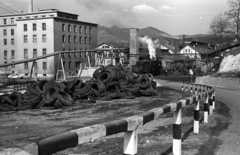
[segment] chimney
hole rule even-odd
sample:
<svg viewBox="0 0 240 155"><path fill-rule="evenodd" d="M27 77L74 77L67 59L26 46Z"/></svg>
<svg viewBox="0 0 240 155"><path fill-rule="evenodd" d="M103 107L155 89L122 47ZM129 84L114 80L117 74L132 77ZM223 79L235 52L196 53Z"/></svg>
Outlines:
<svg viewBox="0 0 240 155"><path fill-rule="evenodd" d="M185 36L184 34L182 39L183 43L183 47L185 43Z"/></svg>
<svg viewBox="0 0 240 155"><path fill-rule="evenodd" d="M130 53L129 62L130 66L135 65L138 60L139 49L138 34L138 29L136 28L130 28ZM130 71L132 71L132 67L130 67Z"/></svg>
<svg viewBox="0 0 240 155"><path fill-rule="evenodd" d="M33 0L29 0L28 13L32 13L33 11Z"/></svg>

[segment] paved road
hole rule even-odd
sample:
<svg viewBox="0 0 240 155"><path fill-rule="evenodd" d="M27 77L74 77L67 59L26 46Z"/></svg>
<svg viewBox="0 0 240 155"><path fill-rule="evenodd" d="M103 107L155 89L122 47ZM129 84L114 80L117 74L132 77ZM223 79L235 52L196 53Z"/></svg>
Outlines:
<svg viewBox="0 0 240 155"><path fill-rule="evenodd" d="M222 143L216 151L215 154L218 155L240 155L240 91L236 90L232 90L219 88L216 88L216 100L220 101L226 104L230 110L231 120L230 119L231 124L229 125L228 129L223 131L218 138L222 141ZM164 80L160 80L156 79L156 81L160 83L164 86L167 86L176 89L181 89L181 83L175 82L171 82Z"/></svg>
<svg viewBox="0 0 240 155"><path fill-rule="evenodd" d="M228 129L223 131L220 135L219 138L223 143L222 144L216 152L216 155L239 155L240 153L240 91L217 88L216 89L216 99L226 104L230 110L231 118L230 123L231 121L231 123Z"/></svg>

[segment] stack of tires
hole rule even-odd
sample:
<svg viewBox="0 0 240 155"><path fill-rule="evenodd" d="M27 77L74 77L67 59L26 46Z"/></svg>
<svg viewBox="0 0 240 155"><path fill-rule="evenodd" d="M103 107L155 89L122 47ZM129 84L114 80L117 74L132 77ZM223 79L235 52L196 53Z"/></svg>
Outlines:
<svg viewBox="0 0 240 155"><path fill-rule="evenodd" d="M114 66L110 66L102 67L96 70L93 75L93 78L87 81L83 82L80 78L76 78L72 80L65 82L61 82L61 83L54 81L41 80L34 83L28 87L25 93L15 92L11 94L5 94L0 96L0 111L13 111L30 109L49 108L66 108L74 105L75 100L79 100L85 102L87 101L121 99L121 98L128 99L132 99L136 97L145 96L151 96L158 95L157 91L156 82L153 81L153 77L151 73L143 74L135 74L131 72L122 66Z"/></svg>

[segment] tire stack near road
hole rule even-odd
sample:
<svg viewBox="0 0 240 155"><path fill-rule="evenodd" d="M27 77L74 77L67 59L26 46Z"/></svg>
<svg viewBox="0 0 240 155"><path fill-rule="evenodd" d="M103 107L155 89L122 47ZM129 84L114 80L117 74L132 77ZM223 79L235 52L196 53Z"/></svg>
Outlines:
<svg viewBox="0 0 240 155"><path fill-rule="evenodd" d="M60 82L43 80L38 81L34 83L28 87L25 93L15 92L9 94L5 94L0 96L0 111L13 111L30 109L49 108L65 108L71 106L73 106L75 101L94 100L104 100L121 99L123 98L128 99L132 99L136 97L145 96L151 96L158 95L156 86L156 82L153 81L153 77L151 73L145 74L136 74L129 71L125 68L121 66L108 66L104 67L101 67L94 72L93 78L87 81L83 82L80 78L76 78L72 80L64 82Z"/></svg>

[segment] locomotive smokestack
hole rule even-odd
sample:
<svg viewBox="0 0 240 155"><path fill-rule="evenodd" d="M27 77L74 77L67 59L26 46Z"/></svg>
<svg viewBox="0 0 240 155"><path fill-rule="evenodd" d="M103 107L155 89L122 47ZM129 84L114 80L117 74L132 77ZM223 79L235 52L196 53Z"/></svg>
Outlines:
<svg viewBox="0 0 240 155"><path fill-rule="evenodd" d="M28 13L32 13L33 11L33 0L29 0Z"/></svg>

